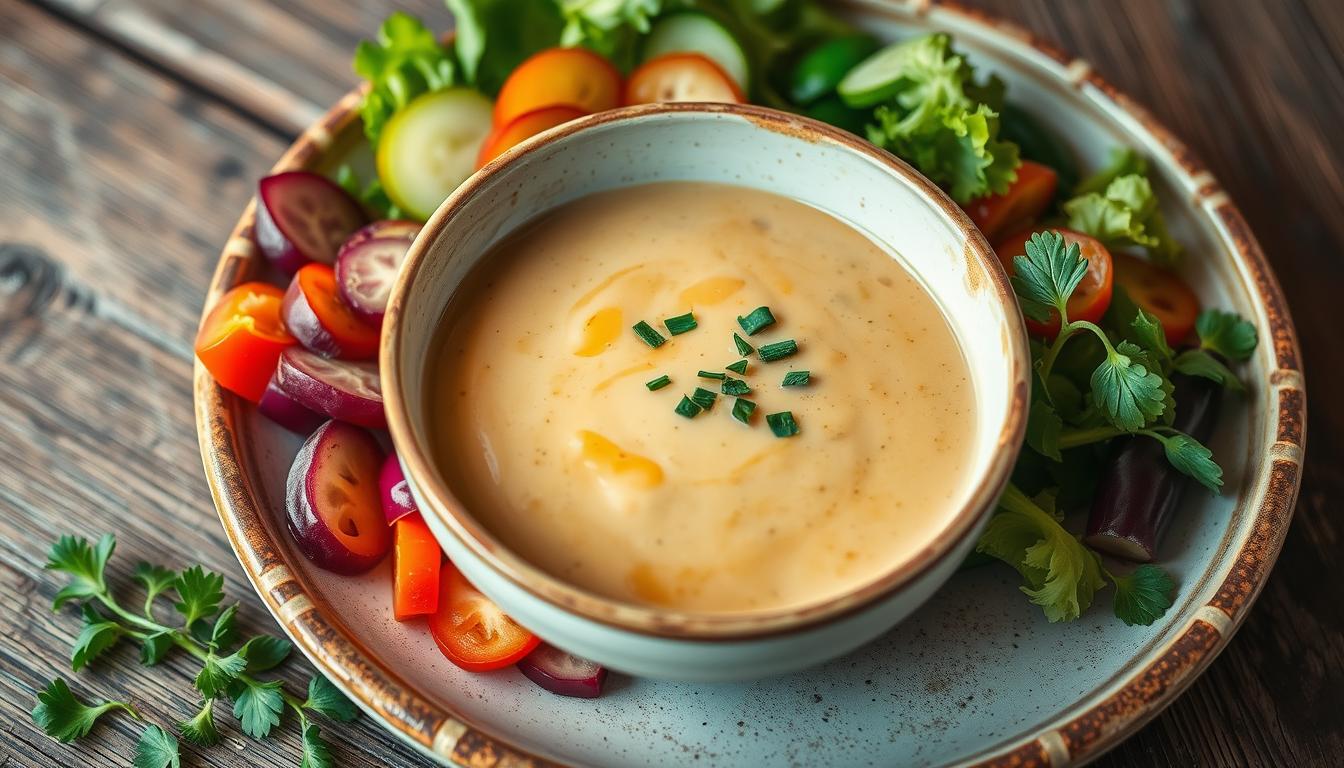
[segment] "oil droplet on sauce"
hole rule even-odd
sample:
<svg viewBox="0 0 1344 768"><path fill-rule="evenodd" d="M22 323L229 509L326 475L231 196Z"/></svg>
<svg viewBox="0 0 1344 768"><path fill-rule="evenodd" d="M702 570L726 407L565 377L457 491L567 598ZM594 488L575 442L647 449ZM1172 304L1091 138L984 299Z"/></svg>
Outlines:
<svg viewBox="0 0 1344 768"><path fill-rule="evenodd" d="M728 276L719 276L705 279L694 284L683 291L680 295L681 302L692 307L712 305L721 302L731 296L745 286L745 280Z"/></svg>
<svg viewBox="0 0 1344 768"><path fill-rule="evenodd" d="M579 430L573 443L585 467L594 473L603 484L613 483L647 489L660 485L663 481L663 472L658 464L647 458L626 451L610 440L597 433L587 430Z"/></svg>
<svg viewBox="0 0 1344 768"><path fill-rule="evenodd" d="M622 311L616 307L608 307L598 311L588 318L581 332L579 342L573 354L584 357L591 357L601 355L616 338L620 331L622 323Z"/></svg>

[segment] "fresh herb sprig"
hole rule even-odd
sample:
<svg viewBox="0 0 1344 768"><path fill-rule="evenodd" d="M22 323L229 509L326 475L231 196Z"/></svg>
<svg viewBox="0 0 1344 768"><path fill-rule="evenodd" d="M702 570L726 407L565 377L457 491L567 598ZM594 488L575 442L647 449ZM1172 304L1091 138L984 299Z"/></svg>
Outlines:
<svg viewBox="0 0 1344 768"><path fill-rule="evenodd" d="M311 678L305 698L287 691L282 680L264 680L256 675L278 667L292 652L292 643L281 637L260 634L241 642L236 624L237 603L224 607L223 577L195 565L180 572L141 562L133 575L147 593L138 613L117 600L106 580L106 568L115 548L115 537L106 533L95 543L73 536L62 536L51 548L45 568L70 577L54 598L53 610L78 603L85 624L73 648L71 666L76 672L125 639L141 643L141 663L154 666L175 650L196 658L202 665L192 684L202 699L196 715L175 725L182 738L203 747L221 741L214 719L215 706L227 698L243 732L258 740L269 736L287 708L297 715L303 742L302 768L326 768L335 765L311 715L319 714L345 723L358 715L354 705L322 675ZM117 711L145 723L145 717L128 701L106 701L91 705L78 700L63 678L55 678L40 693L31 718L50 736L65 743L86 736L101 716ZM136 768L176 768L180 765L179 740L166 728L147 722L132 760ZM178 620L168 623L160 621L156 605L171 599Z"/></svg>

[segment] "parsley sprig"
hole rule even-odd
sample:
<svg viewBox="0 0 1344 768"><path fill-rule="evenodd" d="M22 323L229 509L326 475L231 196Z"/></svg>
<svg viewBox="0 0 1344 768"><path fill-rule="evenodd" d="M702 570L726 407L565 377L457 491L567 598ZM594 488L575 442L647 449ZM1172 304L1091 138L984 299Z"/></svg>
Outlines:
<svg viewBox="0 0 1344 768"><path fill-rule="evenodd" d="M357 714L353 704L322 675L311 678L306 698L287 691L282 680L264 680L256 676L277 667L292 653L288 639L260 634L241 642L236 624L237 603L220 608L224 600L223 577L195 565L179 572L146 563L138 563L133 576L146 592L138 613L121 605L106 582L106 566L115 548L115 538L107 533L95 543L73 536L62 536L51 548L45 568L67 575L68 583L56 594L53 610L78 602L84 625L72 652L71 668L78 671L124 639L140 642L142 664L155 665L174 649L197 659L202 666L193 683L201 698L196 715L175 725L182 738L203 747L220 742L214 710L228 700L243 732L257 740L268 737L287 709L296 714L302 733L304 768L326 768L335 765L311 715L319 714L338 721L351 721ZM63 678L55 678L40 693L31 717L49 736L65 743L86 736L101 716L118 711L141 722L146 720L130 702L112 700L89 705L76 698ZM136 768L177 768L180 762L178 737L159 725L147 722L132 760ZM161 599L172 599L178 621L162 623L156 608Z"/></svg>

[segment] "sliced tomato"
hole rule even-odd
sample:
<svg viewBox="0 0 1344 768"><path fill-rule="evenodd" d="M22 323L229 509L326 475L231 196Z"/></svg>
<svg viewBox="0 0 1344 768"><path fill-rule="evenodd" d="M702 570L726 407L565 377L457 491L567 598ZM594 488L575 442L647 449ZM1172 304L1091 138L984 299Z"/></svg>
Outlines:
<svg viewBox="0 0 1344 768"><path fill-rule="evenodd" d="M1024 230L1002 240L994 248L1010 277L1015 271L1014 257L1025 254L1025 246L1032 234L1049 230L1059 232L1070 245L1078 243L1083 257L1088 260L1088 269L1068 301L1067 308L1070 321L1083 320L1093 322L1099 321L1109 307L1113 292L1114 271L1111 253L1099 241L1085 234L1062 228L1041 228ZM1053 338L1059 331L1058 313L1051 310L1051 318L1047 323L1025 318L1028 331L1034 336Z"/></svg>
<svg viewBox="0 0 1344 768"><path fill-rule="evenodd" d="M457 666L472 672L484 672L512 665L532 651L540 642L539 638L517 624L464 578L450 561L442 564L438 611L429 619L431 632L442 653Z"/></svg>
<svg viewBox="0 0 1344 768"><path fill-rule="evenodd" d="M394 524L394 581L393 610L395 620L402 621L417 616L433 614L438 610L441 576L442 550L421 516L417 513L398 519Z"/></svg>
<svg viewBox="0 0 1344 768"><path fill-rule="evenodd" d="M1161 321L1168 344L1174 346L1185 340L1194 328L1200 309L1198 297L1177 274L1140 258L1119 253L1115 258L1115 282L1121 286L1134 302Z"/></svg>
<svg viewBox="0 0 1344 768"><path fill-rule="evenodd" d="M1003 194L985 196L971 201L964 206L968 215L989 241L993 242L1004 233L1017 231L1030 225L1048 208L1054 197L1058 183L1058 176L1054 170L1045 165L1024 159L1017 170L1017 178Z"/></svg>
<svg viewBox="0 0 1344 768"><path fill-rule="evenodd" d="M367 322L358 316L340 297L333 267L319 263L309 263L296 272L283 299L283 315L285 326L305 347L325 356L349 359L363 359L371 357L379 350L380 327Z"/></svg>
<svg viewBox="0 0 1344 768"><path fill-rule="evenodd" d="M483 143L475 165L478 169L516 145L529 138L542 132L583 116L587 113L577 108L569 106L553 106L536 110L519 116L508 123L492 130Z"/></svg>
<svg viewBox="0 0 1344 768"><path fill-rule="evenodd" d="M504 83L495 102L493 116L494 126L504 126L520 116L545 107L569 106L588 114L615 108L620 104L621 78L614 66L600 55L583 48L551 48L533 55L513 70Z"/></svg>
<svg viewBox="0 0 1344 768"><path fill-rule="evenodd" d="M662 102L709 102L742 103L745 99L740 89L730 76L714 61L702 55L693 53L669 53L648 60L631 74L626 84L623 103L627 105Z"/></svg>
<svg viewBox="0 0 1344 768"><path fill-rule="evenodd" d="M195 354L216 381L225 388L253 402L259 401L284 349L296 343L296 338L287 331L281 316L283 292L277 287L261 282L250 282L235 287L224 294L207 316L198 333L195 343Z"/></svg>

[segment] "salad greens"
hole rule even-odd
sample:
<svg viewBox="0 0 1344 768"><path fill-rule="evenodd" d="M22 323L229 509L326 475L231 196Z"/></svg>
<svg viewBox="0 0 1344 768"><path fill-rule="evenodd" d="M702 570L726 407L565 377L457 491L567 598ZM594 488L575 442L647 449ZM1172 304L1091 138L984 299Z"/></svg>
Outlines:
<svg viewBox="0 0 1344 768"><path fill-rule="evenodd" d="M198 746L212 746L222 739L214 721L215 703L228 699L244 733L259 740L269 736L287 708L297 715L302 735L304 768L328 768L335 765L311 715L316 713L338 721L350 721L358 714L353 704L322 675L311 677L306 698L287 692L282 680L264 680L255 676L281 665L293 650L288 639L258 634L239 644L236 603L223 608L223 577L195 565L180 572L141 562L133 573L146 595L138 613L119 603L106 580L106 568L115 548L115 537L106 533L95 543L68 535L60 537L50 550L46 569L66 574L69 582L57 593L52 608L57 610L69 603L78 603L85 624L72 651L71 669L80 670L126 638L141 643L141 664L153 667L175 648L197 659L202 666L193 683L201 699L195 716L176 724L181 737ZM65 743L86 736L101 716L118 711L142 723L145 717L128 701L106 701L88 705L76 697L63 678L55 678L38 695L31 719L51 737ZM135 768L161 768L180 765L179 740L162 726L147 722L132 759ZM160 597L174 598L173 607L180 618L176 623L162 623L155 609Z"/></svg>
<svg viewBox="0 0 1344 768"><path fill-rule="evenodd" d="M361 113L365 133L371 144L376 147L383 127L393 113L403 108L419 94L448 87L455 83L456 67L452 54L420 20L404 12L393 12L382 24L374 41L361 41L357 46L353 64L354 71L370 82L370 89L363 102Z"/></svg>
<svg viewBox="0 0 1344 768"><path fill-rule="evenodd" d="M1114 154L1110 166L1080 184L1075 191L1077 195L1062 204L1069 228L1095 237L1109 248L1142 247L1156 264L1171 266L1179 261L1181 248L1168 233L1147 173L1146 161L1131 150L1122 150Z"/></svg>

